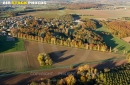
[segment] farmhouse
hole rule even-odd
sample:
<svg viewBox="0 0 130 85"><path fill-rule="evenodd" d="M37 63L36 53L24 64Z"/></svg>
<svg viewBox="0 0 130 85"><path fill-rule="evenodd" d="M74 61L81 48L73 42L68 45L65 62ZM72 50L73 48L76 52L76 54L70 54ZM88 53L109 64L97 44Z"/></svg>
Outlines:
<svg viewBox="0 0 130 85"><path fill-rule="evenodd" d="M130 43L130 37L126 37L121 39L124 40L126 42Z"/></svg>

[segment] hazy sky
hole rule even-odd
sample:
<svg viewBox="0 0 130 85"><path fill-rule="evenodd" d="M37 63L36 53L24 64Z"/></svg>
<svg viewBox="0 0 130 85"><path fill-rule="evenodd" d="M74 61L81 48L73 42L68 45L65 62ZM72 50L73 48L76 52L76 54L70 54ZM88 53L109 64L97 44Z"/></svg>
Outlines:
<svg viewBox="0 0 130 85"><path fill-rule="evenodd" d="M127 2L125 1L130 1L130 0L25 0L28 1L89 1L93 2L97 1L101 2L99 1L104 2L105 1L106 3L107 1L110 2L122 1L125 2L123 1ZM1 1L12 1L10 0L0 0ZM26 1L24 0L15 0L17 1ZM13 0L13 1L14 1L14 0Z"/></svg>

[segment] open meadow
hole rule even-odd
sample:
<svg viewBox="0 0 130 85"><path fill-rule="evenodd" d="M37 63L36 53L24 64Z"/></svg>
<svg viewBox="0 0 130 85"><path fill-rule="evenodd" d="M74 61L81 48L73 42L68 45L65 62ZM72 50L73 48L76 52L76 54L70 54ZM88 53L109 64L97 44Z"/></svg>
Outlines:
<svg viewBox="0 0 130 85"><path fill-rule="evenodd" d="M67 10L60 10L46 11L42 11L28 12L23 15L31 15L36 17L47 18L55 18L66 14L75 13L73 10L69 10L65 9Z"/></svg>
<svg viewBox="0 0 130 85"><path fill-rule="evenodd" d="M15 39L15 41L6 41L6 36L0 36L0 53L14 52L19 51L24 51L25 50L24 45L24 41L21 39Z"/></svg>
<svg viewBox="0 0 130 85"><path fill-rule="evenodd" d="M101 19L102 20L103 19L104 20L108 18L115 18L113 19L117 18L126 17L130 17L129 13L130 15L130 9L125 9L111 10L101 10L89 9L85 9L77 10L63 9L65 10L61 10L49 11L42 11L28 12L23 15L30 15L38 17L54 18L58 16L60 16L66 14L73 14L88 15L86 16L81 16L81 18L90 18ZM93 16L88 16L91 15Z"/></svg>
<svg viewBox="0 0 130 85"><path fill-rule="evenodd" d="M121 39L111 35L106 35L102 36L104 40L107 45L112 47L113 48L117 48L118 49L118 53L123 54L124 49L125 50L129 52L130 52L130 44L126 42ZM105 32L109 32L107 28L106 27L102 27L97 29L96 30L97 33L101 33L102 31Z"/></svg>
<svg viewBox="0 0 130 85"><path fill-rule="evenodd" d="M0 54L0 70L3 71L9 71L7 72L13 71L11 72L16 71L24 71L28 70L29 66L28 68L27 54L26 51L22 51L20 52L16 52L8 53Z"/></svg>
<svg viewBox="0 0 130 85"><path fill-rule="evenodd" d="M127 10L123 9L118 10L120 9L116 10L74 10L76 13L86 15L94 15L92 16L83 16L80 18L92 18L101 19L114 18L114 19L117 18L126 17L130 17L129 13L130 15L130 9L125 9Z"/></svg>

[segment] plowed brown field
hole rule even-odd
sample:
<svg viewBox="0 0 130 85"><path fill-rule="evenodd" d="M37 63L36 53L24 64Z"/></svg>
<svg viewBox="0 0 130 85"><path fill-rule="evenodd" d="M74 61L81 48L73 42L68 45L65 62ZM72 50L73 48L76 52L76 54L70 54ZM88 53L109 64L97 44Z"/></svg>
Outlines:
<svg viewBox="0 0 130 85"><path fill-rule="evenodd" d="M45 44L36 42L29 41L25 41L25 47L26 47L29 58L29 61L31 68L39 68L39 64L37 60L37 58L38 54L43 52L48 53L49 53L54 62L54 66L68 65L81 63L84 62L89 62L102 60L106 60L108 59L113 60L115 58L120 58L125 56L120 54L116 54L101 52L93 51L81 49L67 47L54 45L49 44Z"/></svg>
<svg viewBox="0 0 130 85"><path fill-rule="evenodd" d="M29 41L25 41L25 44L26 52L19 52L3 54L0 55L1 59L0 60L0 68L2 68L1 70L5 70L3 68L4 68L7 70L9 70L15 68L16 70L20 69L18 70L24 69L24 70L32 68L30 69L33 69L40 68L39 64L37 60L37 55L42 52L45 52L50 53L51 56L54 62L54 66L67 65L80 63L84 62L88 62L101 60L105 60L104 62L96 64L91 64L92 68L93 67L99 68L110 67L108 68L120 65L126 63L126 61L125 59L116 61L112 59L122 57L123 55L114 54L110 53L106 53L94 51L73 48L60 46L53 45L40 43L36 42ZM21 74L4 77L0 78L0 85L26 85L33 81L37 81L41 79L39 78L51 78L59 76L59 73L63 73L63 74L67 72L67 73L71 71L76 70L76 68L72 69L69 69L64 68L60 69L46 70L38 72L33 72ZM47 74L42 74L41 76L41 73L49 73L49 75ZM3 62L5 65L5 67L4 67L3 66ZM36 74L37 73L39 74Z"/></svg>

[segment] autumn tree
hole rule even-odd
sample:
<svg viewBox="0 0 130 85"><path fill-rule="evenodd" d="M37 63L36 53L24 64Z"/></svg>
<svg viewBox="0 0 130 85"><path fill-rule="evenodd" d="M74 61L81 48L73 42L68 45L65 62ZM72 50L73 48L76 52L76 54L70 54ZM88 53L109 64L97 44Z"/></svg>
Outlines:
<svg viewBox="0 0 130 85"><path fill-rule="evenodd" d="M18 15L18 12L8 12L8 15L11 17L13 17Z"/></svg>
<svg viewBox="0 0 130 85"><path fill-rule="evenodd" d="M49 54L44 53L40 53L38 56L38 58L37 58L39 62L40 66L48 65L52 65L53 62L49 55Z"/></svg>
<svg viewBox="0 0 130 85"><path fill-rule="evenodd" d="M118 50L119 49L115 48L112 50L116 53Z"/></svg>
<svg viewBox="0 0 130 85"><path fill-rule="evenodd" d="M112 35L117 37L122 38L130 36L130 29L129 31L130 26L130 22L122 21L110 21L112 22L107 22L106 26L111 33Z"/></svg>
<svg viewBox="0 0 130 85"><path fill-rule="evenodd" d="M65 78L65 80L67 84L68 85L75 85L76 84L76 80L74 76L71 74L69 75Z"/></svg>
<svg viewBox="0 0 130 85"><path fill-rule="evenodd" d="M126 56L126 60L130 63L130 53Z"/></svg>
<svg viewBox="0 0 130 85"><path fill-rule="evenodd" d="M111 46L109 52L112 52L112 49Z"/></svg>
<svg viewBox="0 0 130 85"><path fill-rule="evenodd" d="M84 28L95 29L97 28L96 23L95 21L89 19L85 19L84 23L82 23L82 27Z"/></svg>

